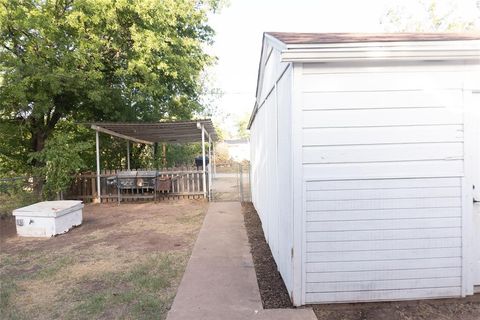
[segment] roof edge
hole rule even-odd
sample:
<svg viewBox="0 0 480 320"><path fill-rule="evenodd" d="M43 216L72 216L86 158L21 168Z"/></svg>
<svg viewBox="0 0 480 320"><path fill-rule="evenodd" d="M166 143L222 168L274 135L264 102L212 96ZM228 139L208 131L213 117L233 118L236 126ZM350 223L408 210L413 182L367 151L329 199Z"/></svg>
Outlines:
<svg viewBox="0 0 480 320"><path fill-rule="evenodd" d="M386 33L317 33L287 32L266 32L265 34L287 45L314 45L337 44L378 42L385 43L403 42L444 41L461 41L480 40L480 32L473 31L471 32L408 32Z"/></svg>
<svg viewBox="0 0 480 320"><path fill-rule="evenodd" d="M306 47L288 48L281 53L281 58L283 62L322 62L376 60L404 61L411 60L436 60L440 61L469 60L476 60L480 62L480 40L469 41L425 43L420 46L414 43L397 43L387 46L377 43L372 43L367 46L316 47Z"/></svg>

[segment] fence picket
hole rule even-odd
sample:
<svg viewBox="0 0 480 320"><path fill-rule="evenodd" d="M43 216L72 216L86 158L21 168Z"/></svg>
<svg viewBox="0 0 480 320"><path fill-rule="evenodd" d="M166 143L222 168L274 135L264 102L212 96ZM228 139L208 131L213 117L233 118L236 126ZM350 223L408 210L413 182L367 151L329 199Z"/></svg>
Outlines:
<svg viewBox="0 0 480 320"><path fill-rule="evenodd" d="M109 177L114 176L121 172L126 171L121 169L117 170L111 170L103 169L100 173L100 190L97 190L96 172L87 172L76 175L74 178L71 186L65 194L70 199L79 199L85 202L89 202L99 195L105 203L117 201L117 189L115 185L108 185L107 181ZM170 191L165 192L163 190L158 196L163 199L198 198L203 196L202 178L203 173L192 168L184 167L179 167L175 168L167 168L158 172L158 178L170 178L172 182ZM127 196L124 201L133 201L137 198L142 198L142 196L149 196L149 191L145 190L140 186L135 185L130 189L126 191ZM137 171L135 168L130 171Z"/></svg>

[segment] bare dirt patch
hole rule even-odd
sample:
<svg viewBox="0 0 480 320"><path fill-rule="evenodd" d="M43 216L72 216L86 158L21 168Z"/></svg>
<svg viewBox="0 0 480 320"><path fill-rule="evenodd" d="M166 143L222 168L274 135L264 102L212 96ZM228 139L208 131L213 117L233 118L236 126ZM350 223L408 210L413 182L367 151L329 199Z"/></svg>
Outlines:
<svg viewBox="0 0 480 320"><path fill-rule="evenodd" d="M174 202L129 204L116 204L88 205L84 208L82 225L69 231L68 233L47 239L39 238L22 238L16 236L14 219L1 220L0 231L5 231L0 234L0 246L2 253L12 253L22 249L31 250L52 250L64 248L71 245L78 250L96 244L116 245L127 250L135 250L139 248L139 244L146 244L145 249L152 245L154 249L162 250L169 247L173 248L183 241L177 236L168 236L164 234L174 231L175 235L180 232L181 238L195 231L198 227L195 222L202 220L206 209L206 204L200 200L185 201Z"/></svg>
<svg viewBox="0 0 480 320"><path fill-rule="evenodd" d="M476 295L462 299L421 300L417 301L393 302L365 303L330 305L316 305L312 307L319 320L420 320L476 320L480 319L480 295Z"/></svg>
<svg viewBox="0 0 480 320"><path fill-rule="evenodd" d="M391 302L311 305L319 320L480 320L480 293L476 295L461 299L446 299ZM249 239L262 301L264 308L292 308L290 300L282 279L278 272L269 247L265 240L259 217L251 203L245 203L243 207L245 222Z"/></svg>
<svg viewBox="0 0 480 320"><path fill-rule="evenodd" d="M16 236L15 221L14 217L12 216L3 216L5 217L0 217L0 244L3 238L4 239L5 239Z"/></svg>
<svg viewBox="0 0 480 320"><path fill-rule="evenodd" d="M200 199L155 203L85 205L83 224L65 234L46 239L16 237L14 219L0 221L0 319L116 319L120 318L135 319L164 319L172 301L206 211L208 203Z"/></svg>
<svg viewBox="0 0 480 320"><path fill-rule="evenodd" d="M105 237L101 243L109 243L114 244L115 248L119 250L132 251L141 251L150 252L159 251L178 250L184 248L187 243L181 236L174 236L162 233L154 232L150 232L143 234L141 238L132 239L131 234L126 232L120 233L116 233L114 232Z"/></svg>

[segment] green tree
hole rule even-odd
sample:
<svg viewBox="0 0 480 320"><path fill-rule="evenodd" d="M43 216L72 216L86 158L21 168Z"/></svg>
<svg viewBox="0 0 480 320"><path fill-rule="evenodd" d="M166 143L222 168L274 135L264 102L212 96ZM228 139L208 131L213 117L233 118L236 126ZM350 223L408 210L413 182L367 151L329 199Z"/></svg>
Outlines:
<svg viewBox="0 0 480 320"><path fill-rule="evenodd" d="M200 143L189 143L187 144L168 144L166 147L166 167L192 166L194 165L194 161L195 157L202 154L202 149Z"/></svg>
<svg viewBox="0 0 480 320"><path fill-rule="evenodd" d="M86 166L85 162L81 154L89 150L93 149L93 145L88 142L80 142L76 140L74 135L70 134L66 134L66 131L56 131L47 141L45 147L42 151L31 154L32 158L37 160L45 165L36 169L35 175L45 177L45 184L43 190L43 196L47 199L58 198L61 193L67 189L71 182L73 175L77 173Z"/></svg>
<svg viewBox="0 0 480 320"><path fill-rule="evenodd" d="M247 128L250 118L250 114L246 113L248 114L244 114L240 119L239 118L236 124L237 130L237 134L239 138L244 139L248 139L250 136L250 134Z"/></svg>
<svg viewBox="0 0 480 320"><path fill-rule="evenodd" d="M21 126L15 121L0 118L0 177L12 177L17 176L29 171L28 160L30 150L28 141L30 136L29 130Z"/></svg>
<svg viewBox="0 0 480 320"><path fill-rule="evenodd" d="M393 32L432 32L453 31L462 32L476 30L480 30L480 11L479 4L474 0L446 0L442 1L434 0L416 0L414 1L405 1L388 9L381 21L386 31Z"/></svg>
<svg viewBox="0 0 480 320"><path fill-rule="evenodd" d="M162 119L188 119L202 110L201 98L202 86L200 79L201 71L215 60L203 51L204 46L212 41L213 31L208 25L207 16L210 11L218 9L219 0L4 0L0 0L0 121L2 133L8 131L7 125L16 124L17 128L22 127L22 144L26 141L25 153L16 156L20 161L29 153L42 151L60 121L156 121ZM38 167L44 164L42 157L31 157L31 164Z"/></svg>

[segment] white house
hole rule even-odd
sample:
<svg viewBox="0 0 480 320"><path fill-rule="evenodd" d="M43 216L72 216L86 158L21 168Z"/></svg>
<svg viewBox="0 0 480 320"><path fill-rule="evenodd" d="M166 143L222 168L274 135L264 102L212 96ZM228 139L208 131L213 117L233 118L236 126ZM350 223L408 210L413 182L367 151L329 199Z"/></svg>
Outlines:
<svg viewBox="0 0 480 320"><path fill-rule="evenodd" d="M475 108L480 108L480 34L314 34L264 33L255 106L249 125L251 132L252 200L260 216L267 241L294 304L326 303L460 297L473 294L475 285L480 285L480 210L473 211L472 194L480 189L479 125L473 116Z"/></svg>

